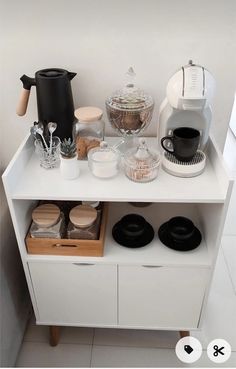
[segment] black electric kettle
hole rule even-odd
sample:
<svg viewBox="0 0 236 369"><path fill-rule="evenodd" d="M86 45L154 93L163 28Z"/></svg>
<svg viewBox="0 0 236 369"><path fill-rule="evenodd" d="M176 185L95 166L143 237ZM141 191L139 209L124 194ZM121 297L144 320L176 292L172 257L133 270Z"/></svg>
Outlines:
<svg viewBox="0 0 236 369"><path fill-rule="evenodd" d="M76 73L70 72L63 69L53 68L49 69L45 69L35 72L35 78L31 78L25 75L20 78L23 84L23 90L20 97L17 109L17 114L22 117L26 112L31 86L36 86L37 103L38 113L38 120L46 126L48 122L56 122L58 126L54 134L62 139L72 137L72 133L73 123L75 119L74 114L74 106L70 81L76 76Z"/></svg>

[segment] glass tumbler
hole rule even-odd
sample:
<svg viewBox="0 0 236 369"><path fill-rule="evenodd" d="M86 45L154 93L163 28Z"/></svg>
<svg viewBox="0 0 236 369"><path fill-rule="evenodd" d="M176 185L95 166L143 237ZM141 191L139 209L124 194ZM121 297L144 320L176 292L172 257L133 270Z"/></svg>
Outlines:
<svg viewBox="0 0 236 369"><path fill-rule="evenodd" d="M52 138L52 147L48 146L48 148L46 148L42 141L40 139L36 139L35 142L35 150L38 156L39 156L40 166L46 169L50 169L54 168L59 167L60 161L60 138L56 136Z"/></svg>

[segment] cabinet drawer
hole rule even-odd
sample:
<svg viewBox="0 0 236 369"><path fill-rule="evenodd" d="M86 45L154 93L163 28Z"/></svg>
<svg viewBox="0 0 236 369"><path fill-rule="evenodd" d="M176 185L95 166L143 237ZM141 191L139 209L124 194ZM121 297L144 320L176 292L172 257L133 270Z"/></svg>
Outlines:
<svg viewBox="0 0 236 369"><path fill-rule="evenodd" d="M117 324L117 269L116 265L98 265L87 263L34 262L29 262L29 269L32 281L38 309L40 320L43 323L90 325L104 325Z"/></svg>
<svg viewBox="0 0 236 369"><path fill-rule="evenodd" d="M198 324L206 286L208 280L209 268L189 268L187 267L181 268L150 266L119 266L119 324L139 327L180 328L196 328Z"/></svg>

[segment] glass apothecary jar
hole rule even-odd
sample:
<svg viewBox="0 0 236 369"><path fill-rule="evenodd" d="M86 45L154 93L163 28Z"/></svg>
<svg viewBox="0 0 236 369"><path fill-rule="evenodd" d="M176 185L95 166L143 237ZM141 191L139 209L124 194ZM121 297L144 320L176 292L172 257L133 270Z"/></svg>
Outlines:
<svg viewBox="0 0 236 369"><path fill-rule="evenodd" d="M100 224L98 214L96 209L89 205L80 205L73 208L70 212L69 217L70 219L67 230L67 237L70 239L82 239L93 240L98 239L99 233L99 228Z"/></svg>
<svg viewBox="0 0 236 369"><path fill-rule="evenodd" d="M87 159L87 155L90 149L99 146L101 141L104 139L104 123L102 119L103 112L100 108L94 107L88 106L90 107L83 107L76 109L74 113L76 118L78 119L78 122L75 124L73 133L76 143L78 158L82 160Z"/></svg>
<svg viewBox="0 0 236 369"><path fill-rule="evenodd" d="M63 238L65 233L65 221L64 214L61 212L59 207L53 204L43 204L35 208L32 213L32 223L30 229L30 234L32 238Z"/></svg>
<svg viewBox="0 0 236 369"><path fill-rule="evenodd" d="M126 82L124 87L120 90L114 92L110 97L106 99L106 105L107 115L110 122L113 128L117 130L120 135L124 136L134 136L139 134L148 126L151 121L152 116L153 112L154 104L153 98L142 90L136 87L135 82L136 74L131 66L126 74Z"/></svg>
<svg viewBox="0 0 236 369"><path fill-rule="evenodd" d="M132 180L136 182L149 182L153 180L157 177L161 162L161 158L159 153L155 151L148 148L145 139L140 138L139 146L130 150L125 154L124 159L124 170L127 177Z"/></svg>

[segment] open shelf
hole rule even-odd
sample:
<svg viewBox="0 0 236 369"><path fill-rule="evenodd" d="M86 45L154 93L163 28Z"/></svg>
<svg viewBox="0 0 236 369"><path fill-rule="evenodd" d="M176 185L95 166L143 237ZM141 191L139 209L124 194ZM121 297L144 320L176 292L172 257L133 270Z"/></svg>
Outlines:
<svg viewBox="0 0 236 369"><path fill-rule="evenodd" d="M59 169L46 170L40 167L38 158L34 152L34 147L31 137L28 137L19 149L9 166L3 177L8 177L8 188L10 191L10 197L14 199L40 199L51 200L55 199L74 200L80 199L87 200L116 201L169 202L191 202L199 203L203 202L212 203L224 203L227 194L228 184L228 177L223 166L212 141L210 141L209 146L207 164L205 171L199 176L192 178L180 178L167 174L162 168L157 179L149 183L136 183L129 180L122 171L114 178L107 180L96 179L91 173L88 167L87 161L80 161L80 175L77 179L70 181L62 179ZM157 146L157 138L148 138L148 142L149 146ZM111 138L107 140L112 143L117 142L117 138ZM214 160L211 159L214 154Z"/></svg>
<svg viewBox="0 0 236 369"><path fill-rule="evenodd" d="M109 203L108 222L106 232L104 253L104 257L89 257L37 255L27 255L27 260L50 260L59 261L61 260L70 262L83 261L100 263L105 264L121 264L144 265L146 264L168 266L210 266L211 262L206 243L203 234L203 239L199 247L194 250L185 252L181 252L170 249L161 243L158 237L157 232L161 224L168 220L172 217L178 215L186 216L190 218L198 228L202 231L197 207L192 204L172 204L168 203L164 204L152 204L146 207L140 208L127 203ZM116 243L112 236L112 228L115 223L121 219L121 217L130 213L134 213L142 215L153 227L155 232L155 236L152 242L147 246L140 248L132 249L124 247Z"/></svg>

